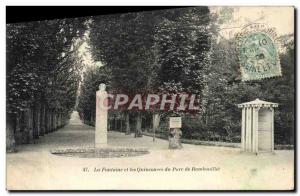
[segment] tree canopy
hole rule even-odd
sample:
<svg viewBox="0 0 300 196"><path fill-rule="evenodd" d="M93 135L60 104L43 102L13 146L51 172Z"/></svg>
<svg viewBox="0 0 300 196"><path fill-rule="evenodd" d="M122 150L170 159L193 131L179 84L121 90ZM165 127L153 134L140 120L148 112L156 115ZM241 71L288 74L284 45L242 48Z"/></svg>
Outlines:
<svg viewBox="0 0 300 196"><path fill-rule="evenodd" d="M232 9L221 10L220 15L210 13L208 7L197 7L148 12L122 14L106 16L93 17L90 27L90 39L91 51L94 59L102 62L111 75L108 91L119 93L146 93L151 92L158 93L190 93L197 94L198 102L202 105L199 113L191 115L170 111L164 111L160 112L163 116L180 115L184 117L183 124L183 136L190 139L218 140L236 142L240 141L240 111L236 106L236 104L253 100L257 98L268 101L279 103L280 107L275 111L275 142L291 144L294 130L294 48L293 35L285 35L280 38L285 40L284 50L280 54L280 60L283 72L282 77L272 78L266 80L242 82L240 76L238 59L235 50L236 45L233 38L226 38L220 35L221 25L232 22ZM82 85L88 87L90 83L83 82ZM105 78L102 74L98 73L98 78ZM97 74L88 71L87 75ZM154 114L160 111L149 111ZM87 99L81 99L84 103Z"/></svg>
<svg viewBox="0 0 300 196"><path fill-rule="evenodd" d="M77 48L80 44L79 40L85 31L84 19L60 19L62 20L41 21L25 23L8 24L7 29L7 112L14 113L26 109L39 101L45 103L48 107L58 109L64 110L69 113L73 108L75 103L82 64L79 58Z"/></svg>

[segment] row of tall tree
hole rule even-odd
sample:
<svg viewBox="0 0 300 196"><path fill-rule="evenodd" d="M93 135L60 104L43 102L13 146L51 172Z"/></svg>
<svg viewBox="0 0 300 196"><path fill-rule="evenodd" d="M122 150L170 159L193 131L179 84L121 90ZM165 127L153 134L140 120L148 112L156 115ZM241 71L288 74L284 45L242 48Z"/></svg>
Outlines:
<svg viewBox="0 0 300 196"><path fill-rule="evenodd" d="M235 43L234 38L224 37L220 34L223 24L232 22L232 12L231 8L221 11L221 15L210 13L208 7L198 7L148 12L132 13L97 17L93 17L90 26L90 41L91 51L94 59L103 63L104 67L95 67L87 71L82 84L78 108L82 119L89 124L93 124L95 115L95 93L99 84L104 81L108 86L108 91L112 93L122 93L131 94L138 93L185 92L199 95L198 100L201 104L201 112L190 114L156 110L144 112L130 111L116 111L110 112L110 127L128 133L135 130L135 136L139 137L143 128L155 129L163 135L167 132L166 117L173 115L179 115L183 117L183 137L192 139L234 142L240 142L240 124L241 112L235 104L251 101L257 98L268 101L279 103L279 108L275 110L275 144L293 144L294 128L294 35L286 35L281 37L283 50L280 51L280 58L282 69L282 77L273 78L260 81L241 82L238 59L235 50Z"/></svg>
<svg viewBox="0 0 300 196"><path fill-rule="evenodd" d="M89 82L91 77L98 76L97 82L103 82L108 84L108 90L112 93L123 93L133 95L137 93L184 92L200 95L204 87L204 74L201 70L205 69L208 65L209 45L209 34L207 28L209 24L209 11L207 7L199 7L195 8L190 8L166 10L150 12L142 12L114 15L97 17L93 17L90 26L90 34L89 43L94 60L103 62L104 66L87 72L82 85L78 110L79 110L84 121L88 118L88 121L95 116L95 98L89 99L89 94L85 89L93 89L94 95L99 83L93 83ZM142 118L149 122L149 114L143 113L139 111L128 111L113 111L111 115L124 121L124 126L120 123L128 135L131 130L135 130L135 137L141 137L142 123ZM162 115L162 112L156 110L152 112L153 116ZM109 70L109 78L103 76L105 70ZM172 110L167 114L172 115ZM91 84L95 87L90 88Z"/></svg>
<svg viewBox="0 0 300 196"><path fill-rule="evenodd" d="M59 19L61 20L38 21L34 22L7 24L7 79L6 77L7 88L6 97L7 131L6 135L7 151L15 151L15 145L19 143L32 143L41 136L64 126L67 122L75 104L80 77L80 73L83 65L78 54L78 48L81 44L80 39L85 31L85 23L84 19Z"/></svg>

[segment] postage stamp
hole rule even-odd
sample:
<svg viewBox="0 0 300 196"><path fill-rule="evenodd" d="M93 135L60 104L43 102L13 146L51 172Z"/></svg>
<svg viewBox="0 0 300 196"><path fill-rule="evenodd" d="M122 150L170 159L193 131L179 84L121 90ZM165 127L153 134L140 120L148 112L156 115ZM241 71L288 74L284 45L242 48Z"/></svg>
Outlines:
<svg viewBox="0 0 300 196"><path fill-rule="evenodd" d="M243 31L236 36L237 52L240 66L240 70L242 78L242 81L257 80L274 77L281 76L281 69L279 57L278 53L279 41L276 33L274 28L268 29L263 25L259 24L255 24L247 27L243 29Z"/></svg>

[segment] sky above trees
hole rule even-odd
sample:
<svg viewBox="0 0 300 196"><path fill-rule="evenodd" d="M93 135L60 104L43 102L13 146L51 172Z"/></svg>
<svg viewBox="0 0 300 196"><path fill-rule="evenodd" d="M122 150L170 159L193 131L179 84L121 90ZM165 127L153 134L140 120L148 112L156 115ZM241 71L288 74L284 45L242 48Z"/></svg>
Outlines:
<svg viewBox="0 0 300 196"><path fill-rule="evenodd" d="M240 31L242 27L252 22L265 23L271 28L276 28L276 31L279 35L292 34L294 33L294 26L293 7L260 7L227 7L221 6L223 7L209 7L211 13L217 13L220 17L225 19L224 23L221 24L222 31L220 33L227 38L233 38L234 35Z"/></svg>
<svg viewBox="0 0 300 196"><path fill-rule="evenodd" d="M226 7L214 6L209 8L211 13L213 14L215 13L222 17L224 17L226 21L219 25L222 30L219 33L224 37L230 39L234 37L236 33L240 31L242 27L250 22L254 22L265 23L270 27L276 28L276 32L280 35L293 34L294 32L294 19L292 11L293 7L287 7L283 9L282 7ZM84 62L86 66L102 66L101 62L94 61L92 57L89 49L90 47L86 41L89 37L89 33L86 33L85 40L82 45L79 49L79 54L83 56ZM227 12L223 10L232 10Z"/></svg>

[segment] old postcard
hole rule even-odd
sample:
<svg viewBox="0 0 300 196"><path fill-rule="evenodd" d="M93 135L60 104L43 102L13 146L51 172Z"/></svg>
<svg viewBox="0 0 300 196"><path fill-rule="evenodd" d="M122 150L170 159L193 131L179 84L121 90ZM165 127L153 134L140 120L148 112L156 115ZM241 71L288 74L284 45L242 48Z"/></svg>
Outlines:
<svg viewBox="0 0 300 196"><path fill-rule="evenodd" d="M200 190L280 190L291 191L295 189L295 137L295 102L294 7L202 7L163 8L152 10L110 14L98 14L82 17L63 18L6 23L6 184L7 190Z"/></svg>

